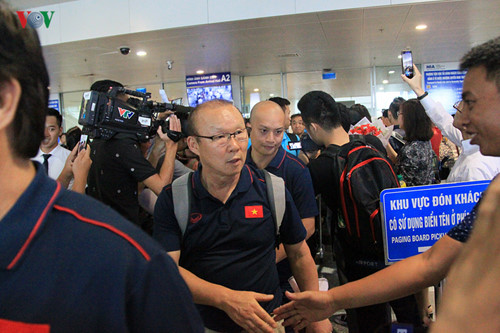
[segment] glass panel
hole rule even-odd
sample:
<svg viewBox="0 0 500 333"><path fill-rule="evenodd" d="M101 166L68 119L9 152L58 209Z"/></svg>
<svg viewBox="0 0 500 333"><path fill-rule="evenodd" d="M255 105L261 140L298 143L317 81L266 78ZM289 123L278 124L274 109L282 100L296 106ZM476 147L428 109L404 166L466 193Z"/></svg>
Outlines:
<svg viewBox="0 0 500 333"><path fill-rule="evenodd" d="M406 99L415 98L416 96L406 83L401 79L401 66L380 67L376 67L375 98L376 102L375 111L375 116L380 117L382 109L387 109L395 97L401 96ZM417 65L420 71L421 66Z"/></svg>
<svg viewBox="0 0 500 333"><path fill-rule="evenodd" d="M63 131L66 132L70 129L75 126L82 127L78 123L78 119L80 111L81 104L84 91L79 91L77 92L73 92L63 93L61 99L63 108L62 112L63 120Z"/></svg>
<svg viewBox="0 0 500 333"><path fill-rule="evenodd" d="M293 73L286 74L287 82L287 87L288 97L292 106L292 114L300 112L296 106L301 97L309 91L318 90L324 91L332 95L336 101L344 103L347 106L357 103L364 104L370 111L372 107L370 83L370 68L361 68L357 69L349 69L335 70L336 75L336 79L323 79L321 71Z"/></svg>
<svg viewBox="0 0 500 333"><path fill-rule="evenodd" d="M251 109L258 101L266 100L272 97L281 97L281 74L269 74L271 75L247 76L243 77L244 91L244 104L241 111L244 117L249 118Z"/></svg>

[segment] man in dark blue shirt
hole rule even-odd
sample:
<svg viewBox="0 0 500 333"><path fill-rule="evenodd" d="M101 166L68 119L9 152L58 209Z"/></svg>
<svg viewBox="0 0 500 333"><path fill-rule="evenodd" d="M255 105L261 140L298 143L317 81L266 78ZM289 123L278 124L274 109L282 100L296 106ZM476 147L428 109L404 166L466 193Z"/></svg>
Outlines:
<svg viewBox="0 0 500 333"><path fill-rule="evenodd" d="M245 164L248 136L242 115L230 102L214 99L199 106L190 114L188 147L199 156L201 167L193 174L191 183L192 193L189 222L183 235L174 214L171 186L167 186L158 198L155 210L154 237L160 242L179 265L180 271L192 292L207 329L222 332L238 332L242 330L271 332L276 323L269 313L282 301L275 261L276 231L262 171L255 170ZM290 195L286 190L286 210L280 229L280 236L291 263L294 275L301 290L318 290L318 280L314 262L304 240L306 233Z"/></svg>
<svg viewBox="0 0 500 333"><path fill-rule="evenodd" d="M91 198L63 189L60 184L47 177L42 165L30 160L37 152L44 135L45 111L47 107L49 79L36 31L27 24L24 29L12 10L0 2L0 118L0 328L0 332L168 332L203 332L203 327L190 293L172 261L156 242L115 212Z"/></svg>

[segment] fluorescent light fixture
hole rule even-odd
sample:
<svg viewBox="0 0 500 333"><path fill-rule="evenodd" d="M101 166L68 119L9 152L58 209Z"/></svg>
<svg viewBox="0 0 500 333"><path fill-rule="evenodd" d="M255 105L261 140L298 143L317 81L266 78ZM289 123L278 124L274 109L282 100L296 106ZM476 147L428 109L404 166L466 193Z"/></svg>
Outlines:
<svg viewBox="0 0 500 333"><path fill-rule="evenodd" d="M393 70L391 70L387 73L389 74L393 74L396 72Z"/></svg>
<svg viewBox="0 0 500 333"><path fill-rule="evenodd" d="M398 59L401 59L403 57L400 55L398 55Z"/></svg>
<svg viewBox="0 0 500 333"><path fill-rule="evenodd" d="M384 90L384 87L379 87L379 90L382 91Z"/></svg>
<svg viewBox="0 0 500 333"><path fill-rule="evenodd" d="M272 97L276 96L272 93L268 96Z"/></svg>
<svg viewBox="0 0 500 333"><path fill-rule="evenodd" d="M252 91L257 92L259 92L259 90L260 89L256 88Z"/></svg>
<svg viewBox="0 0 500 333"><path fill-rule="evenodd" d="M142 50L138 51L137 51L136 55L139 56L141 56L142 57L147 55L147 52Z"/></svg>
<svg viewBox="0 0 500 333"><path fill-rule="evenodd" d="M383 80L382 83L385 84L389 83L389 81L387 80Z"/></svg>
<svg viewBox="0 0 500 333"><path fill-rule="evenodd" d="M415 29L420 30L425 30L427 27L428 26L424 24L420 24L419 26L418 24L415 28Z"/></svg>
<svg viewBox="0 0 500 333"><path fill-rule="evenodd" d="M204 74L204 70L198 70L197 69L196 74L202 75L200 74Z"/></svg>

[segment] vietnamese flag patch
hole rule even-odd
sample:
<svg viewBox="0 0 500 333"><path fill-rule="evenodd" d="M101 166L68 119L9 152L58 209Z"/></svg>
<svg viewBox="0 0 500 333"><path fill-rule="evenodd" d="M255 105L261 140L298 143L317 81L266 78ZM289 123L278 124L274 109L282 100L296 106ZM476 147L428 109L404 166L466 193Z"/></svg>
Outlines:
<svg viewBox="0 0 500 333"><path fill-rule="evenodd" d="M263 218L263 206L261 205L257 205L259 206L245 206L245 218Z"/></svg>

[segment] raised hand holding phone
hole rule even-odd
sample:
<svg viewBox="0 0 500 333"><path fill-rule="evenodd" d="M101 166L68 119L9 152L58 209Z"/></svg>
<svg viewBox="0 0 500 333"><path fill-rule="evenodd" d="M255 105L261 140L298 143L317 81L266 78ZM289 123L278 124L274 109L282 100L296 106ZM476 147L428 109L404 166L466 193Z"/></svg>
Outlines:
<svg viewBox="0 0 500 333"><path fill-rule="evenodd" d="M402 50L401 54L402 74L411 79L414 75L413 66L412 52L409 50Z"/></svg>

